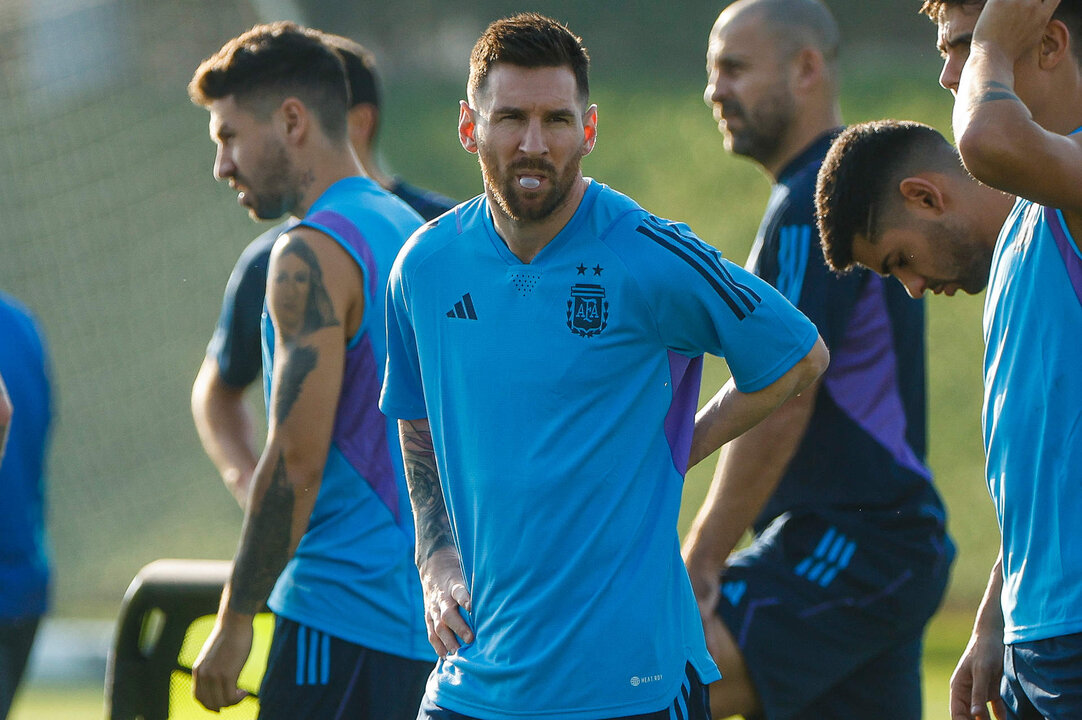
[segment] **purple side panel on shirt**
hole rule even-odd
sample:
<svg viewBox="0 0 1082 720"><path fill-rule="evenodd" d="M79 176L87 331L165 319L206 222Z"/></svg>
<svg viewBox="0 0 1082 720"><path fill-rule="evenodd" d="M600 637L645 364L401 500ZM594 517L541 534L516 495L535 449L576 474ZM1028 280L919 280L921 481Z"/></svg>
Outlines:
<svg viewBox="0 0 1082 720"><path fill-rule="evenodd" d="M356 346L347 352L343 380L333 434L333 441L346 459L368 483L391 512L396 522L400 521L398 487L388 444L387 420L378 407L382 376L382 364L377 362L367 333Z"/></svg>
<svg viewBox="0 0 1082 720"><path fill-rule="evenodd" d="M1072 286L1078 299L1082 304L1082 259L1075 250L1071 239L1067 236L1067 232L1060 221L1059 215L1053 210L1042 206L1043 220L1048 224L1063 261Z"/></svg>
<svg viewBox="0 0 1082 720"><path fill-rule="evenodd" d="M398 487L388 443L387 420L378 407L384 365L377 361L369 336L366 332L355 346L347 351L332 440L349 463L368 484L390 511L396 522L400 522ZM357 252L363 263L370 297L376 297L378 276L374 255L360 231L345 217L333 211L323 210L306 217L304 223L324 227L334 232Z"/></svg>
<svg viewBox="0 0 1082 720"><path fill-rule="evenodd" d="M703 362L702 356L690 358L670 350L668 353L673 392L672 402L665 418L664 427L674 465L681 475L686 473L694 427L694 418L697 409Z"/></svg>
<svg viewBox="0 0 1082 720"><path fill-rule="evenodd" d="M832 350L831 362L824 377L824 385L837 405L873 438L891 453L900 465L930 480L931 474L906 441L906 420L897 383L897 358L893 344L894 340L884 298L882 279L870 274L867 284L856 304L842 344Z"/></svg>

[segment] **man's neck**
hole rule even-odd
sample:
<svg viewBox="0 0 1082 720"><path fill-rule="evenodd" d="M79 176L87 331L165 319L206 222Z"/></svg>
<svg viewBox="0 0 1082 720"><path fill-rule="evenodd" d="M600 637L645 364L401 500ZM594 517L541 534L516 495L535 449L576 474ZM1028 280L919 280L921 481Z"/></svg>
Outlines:
<svg viewBox="0 0 1082 720"><path fill-rule="evenodd" d="M990 248L994 248L998 240L999 233L1009 214L1016 200L1015 196L985 185L980 184L981 193L978 200L974 205L974 213L973 218L980 230L979 237Z"/></svg>
<svg viewBox="0 0 1082 720"><path fill-rule="evenodd" d="M775 182L789 165L814 142L828 132L842 126L840 107L836 102L830 105L818 108L814 106L802 108L797 111L792 125L786 132L786 137L780 145L775 157L769 161L761 163L763 168Z"/></svg>
<svg viewBox="0 0 1082 720"><path fill-rule="evenodd" d="M356 152L364 174L374 181L387 191L391 191L395 183L395 178L382 170L379 165L372 149L362 152L355 147Z"/></svg>
<svg viewBox="0 0 1082 720"><path fill-rule="evenodd" d="M535 221L517 221L507 216L486 187L486 195L496 231L512 253L524 263L529 264L556 236L566 225L574 215L582 201L588 184L581 175L574 184L564 203L543 219Z"/></svg>
<svg viewBox="0 0 1082 720"><path fill-rule="evenodd" d="M358 176L366 176L363 168L353 153L345 153L320 158L311 163L303 172L303 188L298 205L294 209L293 214L298 217L304 217L318 198L322 196L328 188L344 178Z"/></svg>

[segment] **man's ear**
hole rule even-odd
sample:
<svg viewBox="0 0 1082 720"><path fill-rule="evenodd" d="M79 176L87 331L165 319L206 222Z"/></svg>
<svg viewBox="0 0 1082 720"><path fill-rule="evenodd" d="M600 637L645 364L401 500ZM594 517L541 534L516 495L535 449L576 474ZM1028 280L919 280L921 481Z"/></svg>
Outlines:
<svg viewBox="0 0 1082 720"><path fill-rule="evenodd" d="M306 106L298 99L294 97L287 97L282 103L277 112L280 116L283 130L287 142L298 144L304 140L308 131L311 120L311 116Z"/></svg>
<svg viewBox="0 0 1082 720"><path fill-rule="evenodd" d="M367 148L372 144L378 124L379 110L373 103L359 103L348 110L348 126L350 139L355 145L359 144Z"/></svg>
<svg viewBox="0 0 1082 720"><path fill-rule="evenodd" d="M817 49L806 47L796 53L792 60L793 76L796 89L806 92L817 85L822 81L826 62L822 54Z"/></svg>
<svg viewBox="0 0 1082 720"><path fill-rule="evenodd" d="M1038 60L1039 66L1042 70L1049 70L1059 64L1070 52L1070 43L1073 39L1077 43L1081 38L1072 38L1069 30L1061 20L1053 19L1047 25L1040 44Z"/></svg>
<svg viewBox="0 0 1082 720"><path fill-rule="evenodd" d="M930 177L922 175L917 175L904 178L899 183L898 188L907 207L918 214L926 214L939 215L946 211L944 195L939 185Z"/></svg>
<svg viewBox="0 0 1082 720"><path fill-rule="evenodd" d="M466 151L472 153L477 153L477 146L475 136L476 127L473 110L466 101L460 101L460 114L458 128L460 142Z"/></svg>
<svg viewBox="0 0 1082 720"><path fill-rule="evenodd" d="M596 104L590 106L584 115L583 121L584 127L583 155L589 154L593 149L596 143L597 135L597 127L598 117Z"/></svg>

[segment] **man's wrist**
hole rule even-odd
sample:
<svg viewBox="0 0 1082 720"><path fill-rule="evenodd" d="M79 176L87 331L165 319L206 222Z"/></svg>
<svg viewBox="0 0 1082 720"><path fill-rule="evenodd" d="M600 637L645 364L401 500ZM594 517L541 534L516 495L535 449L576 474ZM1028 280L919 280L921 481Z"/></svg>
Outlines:
<svg viewBox="0 0 1082 720"><path fill-rule="evenodd" d="M218 613L218 624L224 626L237 627L245 625L251 625L258 610L239 606L235 600L231 586L227 585L221 600Z"/></svg>

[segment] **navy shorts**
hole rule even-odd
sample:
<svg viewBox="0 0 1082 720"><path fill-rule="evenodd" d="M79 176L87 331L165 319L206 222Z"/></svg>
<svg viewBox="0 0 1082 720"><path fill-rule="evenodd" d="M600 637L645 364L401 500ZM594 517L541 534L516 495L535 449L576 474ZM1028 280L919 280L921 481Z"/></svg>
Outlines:
<svg viewBox="0 0 1082 720"><path fill-rule="evenodd" d="M1007 720L1062 720L1082 718L1082 634L1073 634L1037 641L1018 643L1005 646L1004 659L1004 675L1000 693L1008 710Z"/></svg>
<svg viewBox="0 0 1082 720"><path fill-rule="evenodd" d="M260 688L260 720L414 720L433 662L413 660L377 651L336 638L283 618L277 618L266 670Z"/></svg>
<svg viewBox="0 0 1082 720"><path fill-rule="evenodd" d="M669 707L652 713L613 718L609 720L710 720L708 688L701 683L697 673L689 662L686 667L686 676L680 692ZM478 719L439 707L426 695L415 720L476 720Z"/></svg>
<svg viewBox="0 0 1082 720"><path fill-rule="evenodd" d="M733 556L723 576L718 612L741 650L768 720L819 719L846 720L888 716L895 720L919 720L922 713L920 664L924 628L944 595L955 550L935 514L796 512L781 515L757 537L751 546Z"/></svg>

